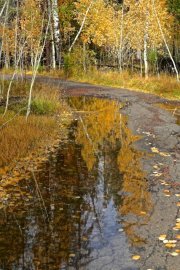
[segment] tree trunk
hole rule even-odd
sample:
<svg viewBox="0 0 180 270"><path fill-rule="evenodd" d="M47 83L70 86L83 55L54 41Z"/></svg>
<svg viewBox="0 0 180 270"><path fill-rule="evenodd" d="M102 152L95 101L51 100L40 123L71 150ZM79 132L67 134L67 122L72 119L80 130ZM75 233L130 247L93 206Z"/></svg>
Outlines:
<svg viewBox="0 0 180 270"><path fill-rule="evenodd" d="M149 21L149 17L148 19L149 15L148 10L146 10L146 21L145 26L144 41L144 59L145 75L146 80L148 77L148 73L149 69L148 64L148 54L147 47L148 41L148 37Z"/></svg>
<svg viewBox="0 0 180 270"><path fill-rule="evenodd" d="M178 70L177 68L174 60L168 45L163 31L162 28L157 12L155 7L155 3L154 0L152 0L154 12L157 20L160 31L164 42L167 50L169 54L169 56L173 64L177 79L178 83L179 81L179 75Z"/></svg>
<svg viewBox="0 0 180 270"><path fill-rule="evenodd" d="M82 31L83 28L88 14L92 5L94 1L92 0L87 8L86 12L81 25L79 30L76 36L69 49L69 51L70 53L75 44Z"/></svg>
<svg viewBox="0 0 180 270"><path fill-rule="evenodd" d="M53 62L51 64L53 69L56 69L56 57L55 42L54 41L53 28L51 24L51 42L52 56L51 62Z"/></svg>
<svg viewBox="0 0 180 270"><path fill-rule="evenodd" d="M121 23L120 38L120 42L119 55L118 60L119 58L119 70L122 71L122 56L123 42L123 33L124 19L124 1L122 5L122 10Z"/></svg>
<svg viewBox="0 0 180 270"><path fill-rule="evenodd" d="M54 44L56 55L56 59L59 66L60 68L61 62L61 39L60 26L60 22L58 12L58 4L57 0L52 0L52 10L53 24Z"/></svg>

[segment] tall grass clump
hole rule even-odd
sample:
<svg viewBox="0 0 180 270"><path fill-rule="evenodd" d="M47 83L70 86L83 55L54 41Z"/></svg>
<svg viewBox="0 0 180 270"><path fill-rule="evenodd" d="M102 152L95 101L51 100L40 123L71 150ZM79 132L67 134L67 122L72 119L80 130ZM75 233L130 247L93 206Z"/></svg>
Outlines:
<svg viewBox="0 0 180 270"><path fill-rule="evenodd" d="M10 104L7 113L3 116L5 102L1 99L0 108L0 168L12 164L19 159L27 156L33 151L43 144L45 145L60 133L59 127L59 123L63 121L63 116L68 110L67 106L61 101L59 89L52 87L50 88L46 85L35 84L32 100L31 109L31 113L27 122L25 116L28 96L29 84L24 83L24 90L22 83L18 84L13 84L10 99ZM5 81L5 85L9 85Z"/></svg>
<svg viewBox="0 0 180 270"><path fill-rule="evenodd" d="M60 108L60 92L56 89L49 89L49 87L44 85L41 85L34 93L31 105L31 110L33 114L40 115L52 115L56 113Z"/></svg>
<svg viewBox="0 0 180 270"><path fill-rule="evenodd" d="M10 165L10 163L18 159L27 155L35 148L39 146L42 141L46 141L52 133L55 128L56 123L53 118L36 116L30 116L27 124L25 116L19 116L11 122L6 126L0 130L0 154L1 152L0 159L0 167ZM5 119L0 116L0 125L9 120L12 116L12 112L6 115Z"/></svg>

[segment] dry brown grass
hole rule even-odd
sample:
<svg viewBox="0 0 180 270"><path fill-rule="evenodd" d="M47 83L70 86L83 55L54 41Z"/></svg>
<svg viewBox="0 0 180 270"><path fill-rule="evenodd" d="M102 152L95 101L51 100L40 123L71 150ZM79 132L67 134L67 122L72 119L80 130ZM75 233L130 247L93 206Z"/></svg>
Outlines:
<svg viewBox="0 0 180 270"><path fill-rule="evenodd" d="M166 74L162 74L158 77L159 76L152 76L150 75L148 79L146 79L135 73L133 74L127 71L124 71L120 73L116 71L102 71L94 69L86 73L80 72L82 73L77 73L68 78L75 81L92 83L92 84L108 86L116 87L121 88L126 88L131 90L143 92L150 93L161 96L170 99L180 100L180 83L178 83L175 77ZM61 71L56 71L44 72L40 74L42 75L56 77L61 78L65 78L65 74Z"/></svg>
<svg viewBox="0 0 180 270"><path fill-rule="evenodd" d="M110 86L130 89L135 91L139 91L143 92L150 93L171 99L176 99L176 100L180 99L180 83L178 83L174 77L167 75L163 74L162 73L160 77L155 76L151 76L147 79L146 79L142 77L138 74L131 74L125 71L121 73L111 71L105 72L94 70L89 73L74 76L70 79L77 80L84 82L89 82L94 84Z"/></svg>
<svg viewBox="0 0 180 270"><path fill-rule="evenodd" d="M59 89L50 87L51 89L44 85L36 85L33 92L32 111L30 116L26 122L26 120L24 112L18 115L17 112L24 106L26 106L26 101L23 101L23 104L12 104L4 118L3 116L4 108L0 105L0 167L8 166L20 159L20 158L28 156L31 152L37 150L42 144L46 146L46 143L54 139L54 136L60 133L59 123L63 121L64 116L68 110L67 106L61 101ZM19 92L16 83L14 88L12 88L12 93L18 95L26 93L26 91L22 92L23 85L20 83ZM5 125L3 124L8 123Z"/></svg>
<svg viewBox="0 0 180 270"><path fill-rule="evenodd" d="M30 116L27 123L24 116L18 116L11 122L8 125L1 129L0 134L0 167L8 165L13 161L17 160L22 157L27 155L31 151L35 148L39 146L42 142L47 140L51 136L54 131L56 127L56 122L52 117L38 116ZM8 114L5 118L0 117L0 125L10 118L12 114Z"/></svg>
<svg viewBox="0 0 180 270"><path fill-rule="evenodd" d="M122 88L126 88L131 90L143 92L150 93L161 96L170 99L180 100L180 83L178 83L175 77L167 74L160 74L160 76L152 76L150 75L148 79L146 79L138 74L126 71L120 73L116 71L103 71L92 68L90 72L85 73L81 72L73 72L75 73L68 78L75 81L92 83L92 84L109 86ZM50 76L58 78L67 78L63 70L56 70L44 71L46 70L39 72L39 75L46 76ZM33 74L29 70L26 74ZM7 73L11 71L10 70L5 72Z"/></svg>

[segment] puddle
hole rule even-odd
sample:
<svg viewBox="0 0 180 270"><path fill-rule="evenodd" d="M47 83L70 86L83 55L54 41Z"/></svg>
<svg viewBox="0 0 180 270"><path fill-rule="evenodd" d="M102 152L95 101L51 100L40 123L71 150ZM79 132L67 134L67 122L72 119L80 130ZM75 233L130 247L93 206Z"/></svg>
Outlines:
<svg viewBox="0 0 180 270"><path fill-rule="evenodd" d="M1 197L0 212L0 269L4 270L13 269L24 270L45 269L118 269L121 264L126 270L134 266L132 249L141 250L148 241L141 236L141 227L147 225L152 207L151 196L145 174L142 170L140 162L143 154L133 148L133 142L137 139L127 127L127 118L119 112L122 106L119 102L104 99L88 98L82 98L70 98L68 102L76 112L75 118L70 125L68 138L60 143L59 147L49 156L49 160L45 160L37 171L31 172L29 177L19 182L15 181L4 188L0 186Z"/></svg>

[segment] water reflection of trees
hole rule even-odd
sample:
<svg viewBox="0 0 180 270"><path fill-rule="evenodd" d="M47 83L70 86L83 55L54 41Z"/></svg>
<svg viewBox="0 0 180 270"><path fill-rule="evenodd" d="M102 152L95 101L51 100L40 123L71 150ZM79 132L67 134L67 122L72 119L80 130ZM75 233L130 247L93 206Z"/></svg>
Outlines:
<svg viewBox="0 0 180 270"><path fill-rule="evenodd" d="M118 157L118 165L120 170L123 175L122 192L126 195L123 198L123 203L119 207L120 214L124 216L123 225L124 227L129 239L133 245L141 245L147 240L142 238L138 229L140 229L142 224L147 224L151 208L152 208L151 197L150 193L148 191L148 184L146 179L145 174L141 167L141 158L143 157L143 153L135 149L131 144L138 139L133 135L131 131L127 126L127 122L125 117L123 117L122 125L121 127L122 133L121 148Z"/></svg>
<svg viewBox="0 0 180 270"><path fill-rule="evenodd" d="M82 154L86 164L90 164L89 169L91 169L95 160L95 154L104 147L103 155L106 156L106 151L108 154L106 158L106 170L107 172L105 178L109 184L109 173L113 174L114 167L119 170L119 172L123 175L117 182L115 176L112 177L113 180L110 184L111 194L113 194L115 202L119 209L120 214L124 217L123 222L126 232L132 244L136 245L140 245L145 242L138 233L137 228L148 222L148 214L152 208L150 194L148 191L148 184L146 180L145 175L141 167L140 161L144 154L135 149L132 144L138 139L127 126L127 118L119 112L120 105L118 102L98 99L92 99L88 100L74 98L72 102L77 109L86 112L92 112L83 116L83 122L86 128L86 130L93 142L93 147L88 139L81 122L79 122L77 133L78 133L77 142L78 143L83 145ZM107 150L108 146L114 145L115 151ZM117 192L119 188L119 193L121 198L118 197ZM113 162L107 160L113 157ZM115 175L119 175L116 170Z"/></svg>
<svg viewBox="0 0 180 270"><path fill-rule="evenodd" d="M121 106L118 102L98 99L72 98L71 102L78 112L77 117L78 121L72 122L68 141L62 143L56 153L52 155L49 161L44 163L40 171L33 173L38 184L39 194L33 177L26 181L22 181L16 196L12 197L9 201L6 208L1 210L0 237L0 243L1 247L0 252L0 268L4 270L13 269L52 269L66 269L67 265L72 265L77 269L82 265L86 265L91 259L91 251L96 246L105 245L104 238L108 238L108 231L104 237L103 209L107 209L110 204L119 214L126 233L131 243L142 245L145 240L140 237L137 230L138 226L147 221L148 213L151 208L151 201L145 176L141 169L140 162L142 154L132 147L135 138L127 127L127 120L119 111ZM94 241L94 235L98 235L98 241ZM117 226L112 222L112 226Z"/></svg>

